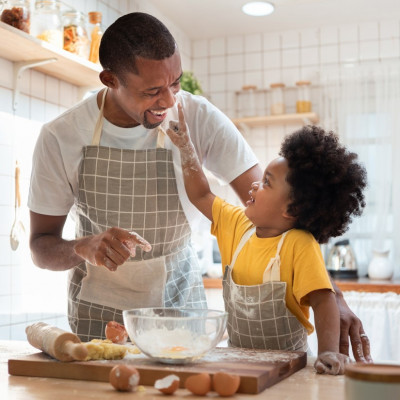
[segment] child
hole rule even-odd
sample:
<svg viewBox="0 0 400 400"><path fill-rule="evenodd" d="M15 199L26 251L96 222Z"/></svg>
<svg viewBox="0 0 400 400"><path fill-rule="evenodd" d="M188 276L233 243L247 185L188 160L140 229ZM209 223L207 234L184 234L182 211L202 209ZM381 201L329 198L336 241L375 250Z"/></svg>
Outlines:
<svg viewBox="0 0 400 400"><path fill-rule="evenodd" d="M330 237L342 235L346 230L352 215L360 215L365 205L363 191L366 186L366 170L356 162L357 155L348 151L340 145L336 136L314 126L307 126L285 138L278 157L267 166L262 181L253 183L249 192L250 196L245 209L233 206L212 194L187 131L182 109L179 104L179 125L171 121L167 134L180 151L186 191L190 200L212 223L212 232L217 238L224 267L223 292L225 307L228 313L228 331L230 344L239 347L278 350L307 351L307 334L312 333L313 327L309 321L309 306L313 309L318 342L318 356L314 366L318 373L343 374L345 364L350 361L347 356L339 353L340 321L334 293L324 262L319 243L326 243Z"/></svg>

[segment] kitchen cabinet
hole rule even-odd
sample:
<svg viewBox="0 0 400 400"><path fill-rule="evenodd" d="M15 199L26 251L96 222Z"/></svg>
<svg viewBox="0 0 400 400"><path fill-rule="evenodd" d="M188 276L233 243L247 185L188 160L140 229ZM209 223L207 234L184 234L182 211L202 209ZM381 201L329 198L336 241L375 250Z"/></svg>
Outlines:
<svg viewBox="0 0 400 400"><path fill-rule="evenodd" d="M80 87L94 88L102 86L99 77L99 72L102 70L100 66L71 53L40 40L24 32L2 22L0 22L0 57L11 61L19 67L26 63L27 67L32 64L32 68L46 74ZM15 75L19 71L14 71Z"/></svg>

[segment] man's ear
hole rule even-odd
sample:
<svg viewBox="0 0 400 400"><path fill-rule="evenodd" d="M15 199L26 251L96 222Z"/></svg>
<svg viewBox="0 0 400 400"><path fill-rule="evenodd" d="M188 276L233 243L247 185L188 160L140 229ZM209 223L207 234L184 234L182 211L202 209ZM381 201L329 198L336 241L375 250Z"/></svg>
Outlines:
<svg viewBox="0 0 400 400"><path fill-rule="evenodd" d="M118 88L119 84L120 84L118 79L114 73L108 70L104 70L100 72L99 76L102 83L106 86L111 89L115 89Z"/></svg>

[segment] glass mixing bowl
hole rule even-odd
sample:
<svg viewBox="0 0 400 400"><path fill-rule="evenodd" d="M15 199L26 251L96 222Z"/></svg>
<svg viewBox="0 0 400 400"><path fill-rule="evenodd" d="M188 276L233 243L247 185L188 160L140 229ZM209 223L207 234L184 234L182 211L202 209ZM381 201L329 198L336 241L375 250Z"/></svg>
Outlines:
<svg viewBox="0 0 400 400"><path fill-rule="evenodd" d="M140 308L123 311L124 324L131 340L147 356L162 363L175 364L182 364L191 362L204 356L209 350L214 348L221 340L226 327L227 313L223 311L204 309L152 308Z"/></svg>

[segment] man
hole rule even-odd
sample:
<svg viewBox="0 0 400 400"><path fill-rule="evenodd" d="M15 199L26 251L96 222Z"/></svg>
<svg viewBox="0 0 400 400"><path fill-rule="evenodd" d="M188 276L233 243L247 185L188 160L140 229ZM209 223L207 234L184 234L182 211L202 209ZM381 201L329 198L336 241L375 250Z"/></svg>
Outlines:
<svg viewBox="0 0 400 400"><path fill-rule="evenodd" d="M204 98L180 91L181 63L179 51L174 39L166 27L154 17L143 13L131 13L120 18L105 31L100 46L100 61L103 68L99 78L107 88L83 101L43 127L35 149L29 199L31 214L30 246L35 265L52 270L69 270L69 320L72 330L84 340L103 337L105 324L112 319L122 322L121 310L136 307L164 306L169 307L207 307L200 269L190 242L190 224L198 214L188 200L184 187L179 152L165 135L165 130L178 119L177 102L183 105L191 138L201 161L209 170L229 183L244 203L247 199L250 183L259 180L262 174L256 158L230 120ZM343 302L342 310L348 325L342 325L347 344L349 327L356 330L354 336L361 344L359 334L360 322ZM67 215L72 207L76 222L76 240L66 241L61 236Z"/></svg>

